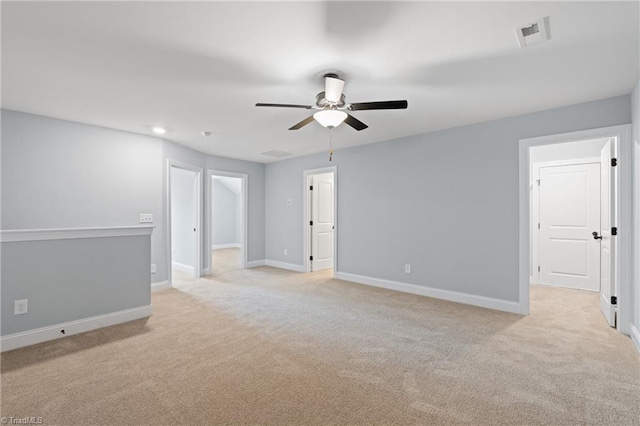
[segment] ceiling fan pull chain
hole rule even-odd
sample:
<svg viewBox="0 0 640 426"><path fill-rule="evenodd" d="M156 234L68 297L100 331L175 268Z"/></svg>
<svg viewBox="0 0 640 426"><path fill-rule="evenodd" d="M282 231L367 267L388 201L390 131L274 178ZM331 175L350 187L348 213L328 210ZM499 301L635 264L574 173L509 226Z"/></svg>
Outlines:
<svg viewBox="0 0 640 426"><path fill-rule="evenodd" d="M332 160L333 151L332 144L332 140L333 128L331 128L330 131L330 141L329 146L330 144L329 158L330 163Z"/></svg>

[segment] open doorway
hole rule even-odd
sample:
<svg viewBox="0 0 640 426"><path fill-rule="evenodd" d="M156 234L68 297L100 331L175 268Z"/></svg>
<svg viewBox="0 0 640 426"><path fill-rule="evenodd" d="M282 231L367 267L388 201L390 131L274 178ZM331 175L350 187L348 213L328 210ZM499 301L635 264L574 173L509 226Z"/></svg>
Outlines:
<svg viewBox="0 0 640 426"><path fill-rule="evenodd" d="M212 275L221 275L234 270L247 268L247 174L209 170L209 185L207 208L207 218L209 223L208 244L210 251L208 273Z"/></svg>
<svg viewBox="0 0 640 426"><path fill-rule="evenodd" d="M611 293L616 294L610 287L615 269L610 266L615 259L615 253L611 251L611 217L614 212L610 208L615 202L616 190L609 183L612 172L611 155L617 145L616 137L609 137L532 147L530 151L530 170L532 175L531 208L531 283L549 286L600 293L600 297L583 298L589 303L591 299L594 308L598 306L598 299L605 301L602 309L609 324L615 326L615 305L610 302Z"/></svg>
<svg viewBox="0 0 640 426"><path fill-rule="evenodd" d="M533 147L530 152L530 168L532 176L531 207L531 283L549 285L596 292L600 292L600 241L593 238L592 232L601 233L601 189L600 185L601 163L601 152L609 138L596 139Z"/></svg>
<svg viewBox="0 0 640 426"><path fill-rule="evenodd" d="M522 313L529 314L530 292L535 289L530 284L538 284L584 290L591 293L592 309L600 309L608 324L628 335L631 254L630 245L632 235L619 234L618 229L627 229L630 224L631 178L629 125L605 128L520 140L520 304Z"/></svg>
<svg viewBox="0 0 640 426"><path fill-rule="evenodd" d="M169 264L171 282L182 278L197 277L201 275L201 255L200 251L201 243L201 177L202 173L201 169L175 162L169 162L168 210Z"/></svg>
<svg viewBox="0 0 640 426"><path fill-rule="evenodd" d="M319 169L304 171L304 189L305 199L303 213L304 232L303 245L303 254L305 261L305 272L313 272L330 269L335 273L337 261L337 239L336 228L337 208L336 177L337 171L335 167Z"/></svg>

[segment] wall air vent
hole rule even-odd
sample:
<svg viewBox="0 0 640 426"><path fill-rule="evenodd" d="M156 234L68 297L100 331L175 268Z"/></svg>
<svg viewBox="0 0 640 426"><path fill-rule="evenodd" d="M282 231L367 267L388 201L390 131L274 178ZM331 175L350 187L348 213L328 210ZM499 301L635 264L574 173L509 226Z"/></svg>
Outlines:
<svg viewBox="0 0 640 426"><path fill-rule="evenodd" d="M276 150L266 151L260 154L263 155L277 158L281 158L293 155L293 154L288 152Z"/></svg>
<svg viewBox="0 0 640 426"><path fill-rule="evenodd" d="M550 32L549 17L545 17L533 22L531 22L523 26L516 28L515 30L520 47L523 48L535 45L550 39Z"/></svg>

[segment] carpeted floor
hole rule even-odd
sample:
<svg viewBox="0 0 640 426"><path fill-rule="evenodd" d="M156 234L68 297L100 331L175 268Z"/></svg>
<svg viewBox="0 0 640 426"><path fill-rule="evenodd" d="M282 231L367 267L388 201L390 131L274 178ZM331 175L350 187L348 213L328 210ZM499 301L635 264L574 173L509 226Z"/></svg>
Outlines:
<svg viewBox="0 0 640 426"><path fill-rule="evenodd" d="M525 317L349 283L331 279L331 272L302 274L265 267L242 271L228 262L207 279L176 277L175 287L153 293L154 314L151 318L95 331L2 354L2 417L41 416L45 425L180 424L430 424L522 425L527 424L570 425L584 424L621 425L640 424L640 357L629 339L608 328L598 309L595 293L536 286L532 287L532 315ZM218 253L218 261L224 261L225 253Z"/></svg>

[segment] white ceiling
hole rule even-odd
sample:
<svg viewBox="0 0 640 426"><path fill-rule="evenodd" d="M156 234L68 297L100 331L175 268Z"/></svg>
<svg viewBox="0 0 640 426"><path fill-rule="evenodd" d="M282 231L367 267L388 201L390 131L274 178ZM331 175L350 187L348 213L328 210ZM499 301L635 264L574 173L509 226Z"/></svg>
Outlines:
<svg viewBox="0 0 640 426"><path fill-rule="evenodd" d="M327 150L329 131L315 122L295 132L287 129L310 114L306 109L255 108L255 102L312 104L323 87L322 75L333 70L346 80L345 90L347 102L408 99L408 110L353 112L370 127L359 133L344 124L333 131L335 149L369 143L630 93L639 78L639 2L393 2L135 2L2 2L2 107L11 109L146 134L156 125L167 126L165 138L210 154L263 162L279 160L260 153L271 150L288 151L298 156ZM513 29L545 16L550 16L551 41L521 51ZM208 139L199 134L204 130L213 132Z"/></svg>

